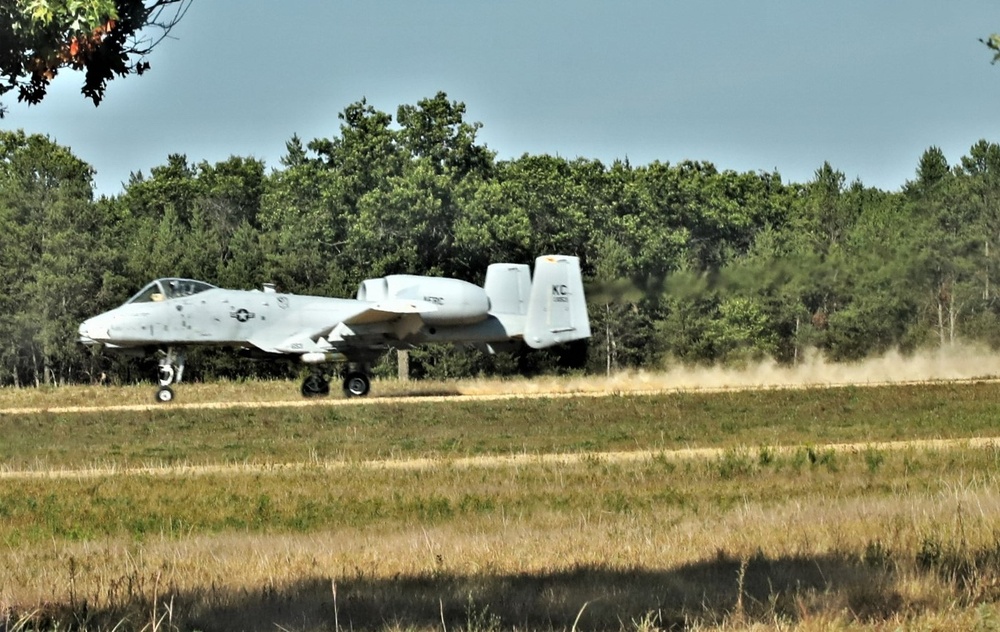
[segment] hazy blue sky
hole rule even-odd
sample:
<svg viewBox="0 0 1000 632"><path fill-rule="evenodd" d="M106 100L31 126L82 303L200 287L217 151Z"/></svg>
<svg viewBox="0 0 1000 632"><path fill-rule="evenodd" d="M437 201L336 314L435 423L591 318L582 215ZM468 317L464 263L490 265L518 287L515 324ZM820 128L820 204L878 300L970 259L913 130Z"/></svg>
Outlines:
<svg viewBox="0 0 1000 632"><path fill-rule="evenodd" d="M112 81L99 109L78 94L83 80L71 73L60 74L43 104L26 108L8 95L9 112L0 127L47 134L95 167L98 192L115 195L130 173L163 164L170 153L183 153L193 162L222 160L231 155L253 156L276 168L293 133L305 140L338 135L337 113L361 98L387 113L442 90L467 105L467 120L483 123L479 138L504 159L531 153L612 160L627 157L633 164L690 159L712 161L719 169L779 171L785 181L806 182L824 161L865 184L895 191L912 176L923 150L938 145L953 164L979 139L1000 142L1000 65L990 65L991 52L976 39L1000 30L1000 7L995 0L841 0L837 2L704 0L683 2L667 0L372 0L351 3L340 0L195 0L187 16L152 56L149 74Z"/></svg>

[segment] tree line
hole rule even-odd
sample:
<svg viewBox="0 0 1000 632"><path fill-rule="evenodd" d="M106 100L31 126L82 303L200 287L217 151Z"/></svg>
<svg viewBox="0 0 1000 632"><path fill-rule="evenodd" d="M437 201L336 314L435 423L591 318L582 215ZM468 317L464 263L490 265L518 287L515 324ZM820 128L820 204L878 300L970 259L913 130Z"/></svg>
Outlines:
<svg viewBox="0 0 1000 632"><path fill-rule="evenodd" d="M155 376L151 361L93 355L76 344L76 327L84 318L120 304L149 280L161 276L191 277L231 288L252 288L271 281L287 292L350 297L363 279L395 273L445 275L481 283L489 262L530 262L546 252L581 256L594 335L587 343L547 352L483 355L432 347L411 355L413 375L441 377L557 371L602 372L675 363L743 363L768 358L792 365L813 351L837 361L855 360L894 348L906 351L970 340L1000 346L1000 146L982 139L954 166L933 146L917 160L914 178L895 193L868 187L824 163L807 183L784 182L779 173L721 171L709 162L635 164L528 154L502 161L476 137L482 124L465 120L465 105L441 93L388 114L361 100L339 112L339 135L307 141L292 136L278 167L238 155L212 165L173 154L147 174L133 173L120 195L93 199L93 168L44 136L0 131L0 385L37 385L92 381L105 372L127 382ZM188 360L190 378L287 375L298 367L247 362L228 354L205 352Z"/></svg>

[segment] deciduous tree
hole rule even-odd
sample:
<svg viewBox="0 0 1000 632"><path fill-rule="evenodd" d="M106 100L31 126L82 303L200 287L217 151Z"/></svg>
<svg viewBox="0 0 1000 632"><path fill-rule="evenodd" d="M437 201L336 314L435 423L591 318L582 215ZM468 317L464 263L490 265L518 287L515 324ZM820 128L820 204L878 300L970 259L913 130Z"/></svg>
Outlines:
<svg viewBox="0 0 1000 632"><path fill-rule="evenodd" d="M84 71L85 76L82 93L96 105L103 99L107 83L117 77L144 73L151 66L146 58L185 14L192 0L3 0L0 4L0 96L16 88L19 101L36 104L43 100L51 82L62 68ZM0 118L5 110L0 105Z"/></svg>

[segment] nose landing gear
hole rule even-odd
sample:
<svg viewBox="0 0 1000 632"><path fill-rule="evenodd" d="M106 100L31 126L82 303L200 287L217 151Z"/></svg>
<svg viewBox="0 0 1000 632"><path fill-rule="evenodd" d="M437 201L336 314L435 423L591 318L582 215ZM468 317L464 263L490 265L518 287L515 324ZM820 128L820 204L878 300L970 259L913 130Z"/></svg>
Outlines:
<svg viewBox="0 0 1000 632"><path fill-rule="evenodd" d="M159 403L166 403L172 401L174 397L174 393L170 385L181 381L184 369L184 355L180 353L175 354L173 348L168 348L159 361L158 374L158 379L160 386L155 395L155 401Z"/></svg>

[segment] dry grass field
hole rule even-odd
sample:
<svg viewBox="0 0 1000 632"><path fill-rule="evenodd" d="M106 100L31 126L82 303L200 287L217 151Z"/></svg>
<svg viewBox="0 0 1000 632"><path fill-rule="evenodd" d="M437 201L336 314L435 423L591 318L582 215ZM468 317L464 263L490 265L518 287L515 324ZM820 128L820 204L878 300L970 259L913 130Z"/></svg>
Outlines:
<svg viewBox="0 0 1000 632"><path fill-rule="evenodd" d="M592 396L470 400L432 397L485 385L375 386L385 397L354 405L280 406L295 384L184 385L177 402L260 401L276 404L232 409L161 407L68 412L65 405L142 404L152 396L148 386L0 393L0 629L167 630L628 630L674 629L927 630L1000 628L1000 444L993 444L1000 405L1000 383L974 381L859 387L626 393L636 389L563 386Z"/></svg>

